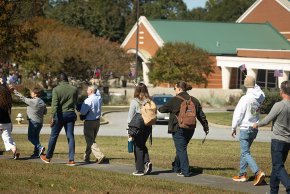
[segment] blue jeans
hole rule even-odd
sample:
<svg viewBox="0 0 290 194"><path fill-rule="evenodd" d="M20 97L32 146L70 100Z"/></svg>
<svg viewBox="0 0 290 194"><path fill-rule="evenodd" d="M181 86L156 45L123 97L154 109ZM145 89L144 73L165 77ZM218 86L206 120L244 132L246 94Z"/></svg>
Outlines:
<svg viewBox="0 0 290 194"><path fill-rule="evenodd" d="M272 170L271 174L270 181L271 194L278 194L279 190L279 186L280 182L284 185L288 194L290 194L290 178L285 168L284 164L287 158L289 150L290 150L290 143L285 142L274 139L272 139L271 144L271 148L272 166Z"/></svg>
<svg viewBox="0 0 290 194"><path fill-rule="evenodd" d="M34 122L36 121L29 120L28 131L28 139L34 146L34 150L37 151L39 150L41 146L39 138L39 135L43 125L42 123Z"/></svg>
<svg viewBox="0 0 290 194"><path fill-rule="evenodd" d="M175 160L173 163L173 170L176 172L182 171L180 172L185 176L189 176L190 174L190 170L188 157L187 150L187 146L193 135L195 130L193 129L187 129L179 128L176 132L172 133L172 135L174 142L176 150L176 153Z"/></svg>
<svg viewBox="0 0 290 194"><path fill-rule="evenodd" d="M75 113L76 112L63 112L65 113L58 114L54 117L55 121L55 123L52 128L46 156L48 159L52 158L53 154L56 144L59 134L62 128L64 127L65 129L66 134L68 142L69 148L69 161L74 161L75 149L74 130L74 125L77 117Z"/></svg>
<svg viewBox="0 0 290 194"><path fill-rule="evenodd" d="M240 143L240 166L240 175L242 175L247 172L247 167L249 166L252 172L256 174L259 170L259 169L254 159L251 155L250 150L250 148L253 142L257 135L258 131L259 130L251 128L247 130L240 130L240 135L239 139Z"/></svg>

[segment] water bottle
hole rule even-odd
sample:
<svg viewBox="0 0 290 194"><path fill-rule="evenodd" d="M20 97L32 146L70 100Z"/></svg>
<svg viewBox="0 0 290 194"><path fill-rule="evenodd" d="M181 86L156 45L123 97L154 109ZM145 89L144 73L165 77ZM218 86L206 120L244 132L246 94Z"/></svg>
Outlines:
<svg viewBox="0 0 290 194"><path fill-rule="evenodd" d="M134 138L130 137L128 139L128 152L131 153L133 152L133 139Z"/></svg>

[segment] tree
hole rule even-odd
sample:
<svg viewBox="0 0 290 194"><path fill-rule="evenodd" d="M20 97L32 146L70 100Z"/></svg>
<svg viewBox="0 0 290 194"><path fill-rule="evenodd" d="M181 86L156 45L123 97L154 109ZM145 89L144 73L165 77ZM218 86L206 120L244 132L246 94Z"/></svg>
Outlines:
<svg viewBox="0 0 290 194"><path fill-rule="evenodd" d="M15 2L4 0L0 0L0 39L0 61L9 61L20 62L25 59L25 53L27 53L29 49L31 49L37 45L35 41L35 33L36 33L35 29L30 28L29 22L24 22L18 21L16 15L15 11L17 6Z"/></svg>
<svg viewBox="0 0 290 194"><path fill-rule="evenodd" d="M37 70L45 74L51 73L53 75L58 74L59 71L65 71L69 76L73 76L77 78L88 79L90 78L89 72L94 70L98 66L102 66L102 72L113 72L117 75L122 75L127 74L129 67L129 63L131 60L130 56L126 55L117 43L113 43L105 39L96 37L89 32L73 27L65 26L51 19L35 18L33 21L34 26L33 27L38 29L37 38L39 47L32 50L28 55L29 60L23 65L28 72L30 71Z"/></svg>
<svg viewBox="0 0 290 194"><path fill-rule="evenodd" d="M234 22L256 1L254 0L234 0L236 1L230 0L208 0L206 4L207 13L204 19L207 20L215 21Z"/></svg>
<svg viewBox="0 0 290 194"><path fill-rule="evenodd" d="M153 84L158 84L164 82L175 83L181 80L195 84L207 84L207 78L213 71L212 61L211 61L207 52L197 47L193 44L187 43L167 43L157 51L156 56L152 58L151 62L152 64L152 68L148 75L150 79Z"/></svg>
<svg viewBox="0 0 290 194"><path fill-rule="evenodd" d="M124 1L112 0L88 0L84 1L74 0L59 2L54 6L50 6L45 12L47 17L58 20L67 25L78 27L89 31L98 37L103 37L112 41L119 41L123 40L125 29L125 18L122 9L119 5L124 5Z"/></svg>

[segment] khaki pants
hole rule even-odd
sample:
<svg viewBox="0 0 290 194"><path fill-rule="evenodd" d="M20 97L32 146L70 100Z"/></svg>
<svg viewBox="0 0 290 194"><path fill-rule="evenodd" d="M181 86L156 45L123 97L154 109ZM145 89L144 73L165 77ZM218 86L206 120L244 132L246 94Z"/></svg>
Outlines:
<svg viewBox="0 0 290 194"><path fill-rule="evenodd" d="M89 121L85 121L84 124L84 134L87 146L86 147L85 153L84 156L84 160L89 161L90 159L90 155L92 152L94 156L99 160L104 157L104 155L101 151L97 145L95 141L97 134L99 130L100 124L100 120L98 119L99 120Z"/></svg>

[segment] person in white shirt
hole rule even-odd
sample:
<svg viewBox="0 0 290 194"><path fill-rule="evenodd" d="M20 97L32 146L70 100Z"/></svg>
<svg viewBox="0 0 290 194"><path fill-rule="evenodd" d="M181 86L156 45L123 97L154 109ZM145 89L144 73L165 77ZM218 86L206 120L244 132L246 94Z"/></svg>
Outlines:
<svg viewBox="0 0 290 194"><path fill-rule="evenodd" d="M81 120L85 120L84 123L84 133L85 139L87 144L84 156L84 161L88 163L90 162L90 154L93 153L97 160L96 161L97 163L101 163L104 161L105 155L102 153L95 140L98 132L99 131L101 114L102 98L98 89L93 86L89 86L87 89L88 98L86 99L85 100L81 107L80 114Z"/></svg>
<svg viewBox="0 0 290 194"><path fill-rule="evenodd" d="M233 115L232 126L232 137L235 138L237 128L240 127L240 135L239 137L241 154L240 152L240 172L238 176L234 176L233 179L234 181L243 182L247 181L247 167L249 166L251 170L255 176L254 182L254 186L258 185L262 183L265 177L265 173L261 170L259 168L256 162L252 156L250 152L250 148L253 142L257 135L258 130L253 128L253 124L259 121L259 110L261 105L265 98L264 94L260 87L255 83L255 79L251 76L247 76L244 81L244 85L247 89L246 95L242 96L238 103L236 107Z"/></svg>

